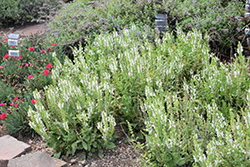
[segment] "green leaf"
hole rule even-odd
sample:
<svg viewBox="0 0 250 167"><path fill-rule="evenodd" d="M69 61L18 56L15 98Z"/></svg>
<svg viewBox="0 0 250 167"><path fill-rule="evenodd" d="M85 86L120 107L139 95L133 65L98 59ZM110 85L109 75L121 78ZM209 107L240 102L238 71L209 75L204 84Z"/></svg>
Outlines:
<svg viewBox="0 0 250 167"><path fill-rule="evenodd" d="M177 162L178 166L183 166L185 163L185 158L182 158Z"/></svg>
<svg viewBox="0 0 250 167"><path fill-rule="evenodd" d="M85 150L88 150L88 146L86 142L84 141L82 141L82 145Z"/></svg>
<svg viewBox="0 0 250 167"><path fill-rule="evenodd" d="M98 155L102 160L103 156L103 150L101 148L98 153Z"/></svg>
<svg viewBox="0 0 250 167"><path fill-rule="evenodd" d="M106 146L105 144L106 148L111 149L115 148L117 146L112 142L107 143Z"/></svg>
<svg viewBox="0 0 250 167"><path fill-rule="evenodd" d="M54 153L53 156L54 158L58 158L59 159L61 155L61 152L56 152L58 153Z"/></svg>

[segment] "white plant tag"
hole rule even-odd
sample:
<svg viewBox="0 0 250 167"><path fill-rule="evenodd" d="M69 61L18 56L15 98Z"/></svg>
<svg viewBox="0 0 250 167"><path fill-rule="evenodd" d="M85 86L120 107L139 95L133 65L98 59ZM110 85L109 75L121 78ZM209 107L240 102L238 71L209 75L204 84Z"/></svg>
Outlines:
<svg viewBox="0 0 250 167"><path fill-rule="evenodd" d="M19 57L19 50L9 50L9 56L18 57Z"/></svg>
<svg viewBox="0 0 250 167"><path fill-rule="evenodd" d="M9 39L8 41L8 45L14 46L18 46L18 41L16 40Z"/></svg>

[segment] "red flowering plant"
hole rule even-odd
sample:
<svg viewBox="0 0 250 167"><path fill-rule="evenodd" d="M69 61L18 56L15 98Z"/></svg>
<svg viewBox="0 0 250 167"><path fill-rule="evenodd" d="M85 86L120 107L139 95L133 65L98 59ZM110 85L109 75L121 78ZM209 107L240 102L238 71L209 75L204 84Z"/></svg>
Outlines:
<svg viewBox="0 0 250 167"><path fill-rule="evenodd" d="M32 104L31 99L33 99L33 97L32 93L28 92L25 92L23 96L18 96L14 98L13 99L10 103L0 103L0 122L3 122L5 125L7 133L15 137L17 137L20 133L23 135L33 135L36 133L35 132L29 125L28 116L27 112L29 108L29 106L35 104Z"/></svg>
<svg viewBox="0 0 250 167"><path fill-rule="evenodd" d="M6 103L0 103L0 119L3 120L4 120L7 115L17 111L19 110L19 108L23 102L22 99L21 101L17 95L15 98L13 98L12 102L8 103L10 104Z"/></svg>
<svg viewBox="0 0 250 167"><path fill-rule="evenodd" d="M35 73L33 72L29 74L31 75L27 75L25 79L26 81L24 83L25 86L29 87L30 90L34 91L35 89L42 90L45 85L53 84L52 83L52 82L50 71L51 67L52 69L52 64L47 64L49 65L45 66L44 70L41 70L40 73L36 72Z"/></svg>
<svg viewBox="0 0 250 167"><path fill-rule="evenodd" d="M2 41L0 39L0 86L4 90L0 95L0 103L4 103L6 105L0 107L0 117L2 113L6 113L7 117L3 120L11 120L8 127L10 128L14 123L18 117L23 119L20 120L28 122L27 115L25 118L25 113L28 109L22 111L22 116L20 116L20 108L27 105L22 102L21 104L19 100L24 98L24 94L27 93L32 94L33 91L37 89L37 90L42 91L44 87L52 83L51 75L51 71L53 67L53 63L54 59L52 55L55 52L57 52L57 58L63 62L65 56L62 52L61 45L52 41L48 43L44 42L37 45L35 41L29 41L29 39L22 40L16 47L15 45L14 50L19 50L19 57L13 57L8 54L8 50L13 50L12 46L8 46L8 39ZM15 96L12 95L18 95L18 100L14 101ZM31 99L27 102L32 105ZM16 129L19 128L15 125ZM1 118L0 122L2 122Z"/></svg>
<svg viewBox="0 0 250 167"><path fill-rule="evenodd" d="M3 56L4 56L6 55L2 53L7 53L9 49L8 50L8 45L6 41L5 42L1 42L2 36L0 36L0 64L4 61Z"/></svg>

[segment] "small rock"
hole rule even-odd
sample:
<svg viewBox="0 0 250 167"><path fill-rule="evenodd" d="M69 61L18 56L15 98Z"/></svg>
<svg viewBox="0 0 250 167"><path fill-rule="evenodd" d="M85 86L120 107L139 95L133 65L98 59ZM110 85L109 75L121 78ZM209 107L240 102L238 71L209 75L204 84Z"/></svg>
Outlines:
<svg viewBox="0 0 250 167"><path fill-rule="evenodd" d="M78 160L75 159L72 159L71 158L70 163L74 163Z"/></svg>
<svg viewBox="0 0 250 167"><path fill-rule="evenodd" d="M79 161L79 164L84 165L88 164L87 163L86 160L82 160L84 161Z"/></svg>

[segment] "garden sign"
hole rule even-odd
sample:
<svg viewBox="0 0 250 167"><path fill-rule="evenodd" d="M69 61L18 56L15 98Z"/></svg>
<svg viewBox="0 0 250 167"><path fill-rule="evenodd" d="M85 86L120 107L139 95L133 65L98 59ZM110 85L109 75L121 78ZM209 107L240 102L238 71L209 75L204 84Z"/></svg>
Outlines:
<svg viewBox="0 0 250 167"><path fill-rule="evenodd" d="M8 45L13 46L18 46L18 42L19 34L11 34L13 33L9 34L8 39ZM19 50L9 50L9 56L18 57L19 55Z"/></svg>

